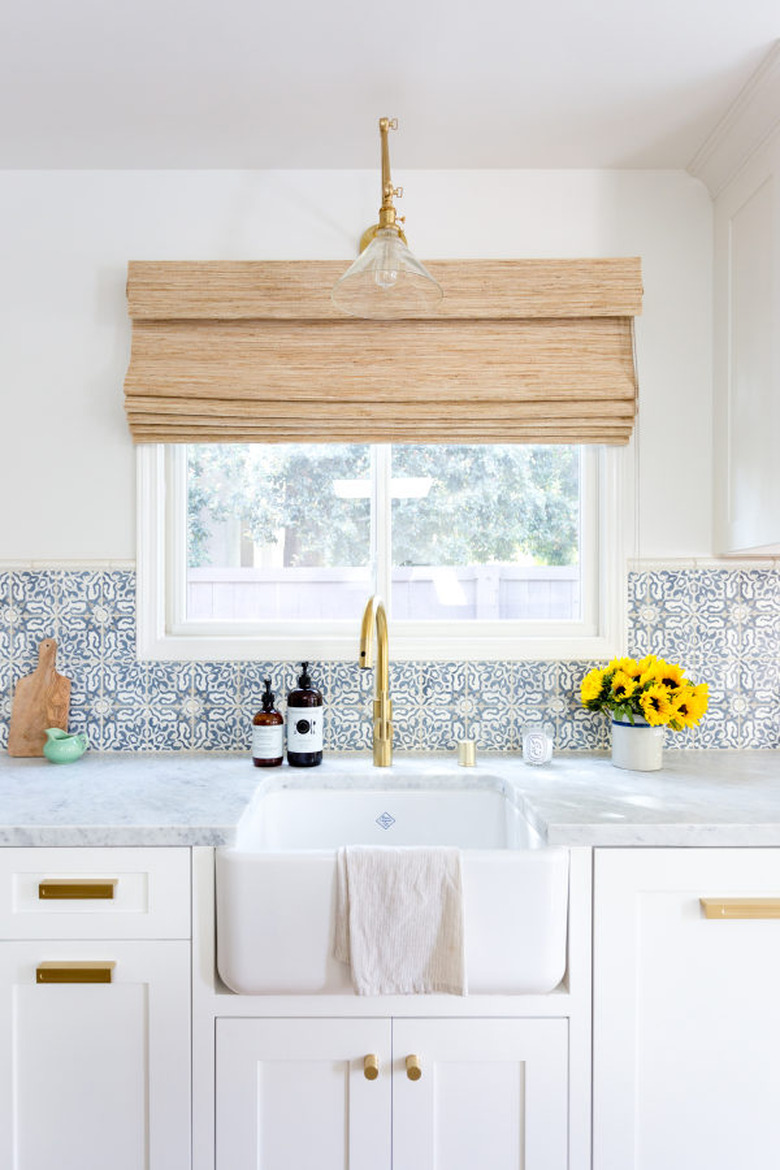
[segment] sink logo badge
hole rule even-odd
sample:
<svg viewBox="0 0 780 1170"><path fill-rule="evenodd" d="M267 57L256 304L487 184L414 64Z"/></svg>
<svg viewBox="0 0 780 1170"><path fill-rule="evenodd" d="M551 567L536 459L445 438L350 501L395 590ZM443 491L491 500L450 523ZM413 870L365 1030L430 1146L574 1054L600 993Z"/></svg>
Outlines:
<svg viewBox="0 0 780 1170"><path fill-rule="evenodd" d="M385 811L380 816L376 818L376 822L382 829L386 830L390 829L392 825L396 823L396 819L389 812Z"/></svg>

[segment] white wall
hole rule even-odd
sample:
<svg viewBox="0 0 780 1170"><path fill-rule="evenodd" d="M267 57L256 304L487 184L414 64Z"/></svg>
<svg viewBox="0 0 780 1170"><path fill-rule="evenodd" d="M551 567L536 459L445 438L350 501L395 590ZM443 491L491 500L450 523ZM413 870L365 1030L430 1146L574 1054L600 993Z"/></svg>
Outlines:
<svg viewBox="0 0 780 1170"><path fill-rule="evenodd" d="M123 415L122 386L131 336L123 294L128 259L352 258L361 230L376 219L379 181L376 171L342 172L14 172L0 172L0 384L3 441L0 468L0 560L135 559L135 460ZM705 187L682 172L511 171L419 172L393 175L407 189L403 204L411 246L422 258L640 255L644 261L645 311L637 330L641 401L638 441L640 461L640 555L651 557L708 555L711 551L711 203Z"/></svg>

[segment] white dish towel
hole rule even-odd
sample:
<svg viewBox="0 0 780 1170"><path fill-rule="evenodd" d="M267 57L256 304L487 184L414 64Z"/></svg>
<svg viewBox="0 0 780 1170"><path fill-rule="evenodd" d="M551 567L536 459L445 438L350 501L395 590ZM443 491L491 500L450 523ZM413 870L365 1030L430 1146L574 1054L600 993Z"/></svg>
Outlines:
<svg viewBox="0 0 780 1170"><path fill-rule="evenodd" d="M341 847L337 857L337 894L334 951L336 959L351 964L352 981L359 995L435 993L466 994L461 865L460 850L451 848L380 847Z"/></svg>

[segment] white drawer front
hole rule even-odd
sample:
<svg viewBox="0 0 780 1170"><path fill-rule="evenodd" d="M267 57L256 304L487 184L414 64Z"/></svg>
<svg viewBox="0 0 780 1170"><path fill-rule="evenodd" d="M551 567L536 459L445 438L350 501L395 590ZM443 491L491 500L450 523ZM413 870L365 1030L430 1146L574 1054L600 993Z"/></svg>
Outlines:
<svg viewBox="0 0 780 1170"><path fill-rule="evenodd" d="M0 939L99 939L190 938L190 850L183 848L0 848Z"/></svg>

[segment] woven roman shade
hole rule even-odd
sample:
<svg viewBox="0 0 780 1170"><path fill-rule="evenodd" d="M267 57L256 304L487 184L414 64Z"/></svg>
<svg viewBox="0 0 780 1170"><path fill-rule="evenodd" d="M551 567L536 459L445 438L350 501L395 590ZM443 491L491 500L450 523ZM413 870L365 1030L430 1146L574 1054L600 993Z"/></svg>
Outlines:
<svg viewBox="0 0 780 1170"><path fill-rule="evenodd" d="M632 318L641 311L641 272L638 258L583 260L451 261L427 264L446 292L435 316L385 321L347 319L330 304L330 289L344 268L343 262L134 262L129 265L128 304L133 323L132 352L125 384L127 416L135 442L439 442L628 443L634 423L637 393Z"/></svg>

